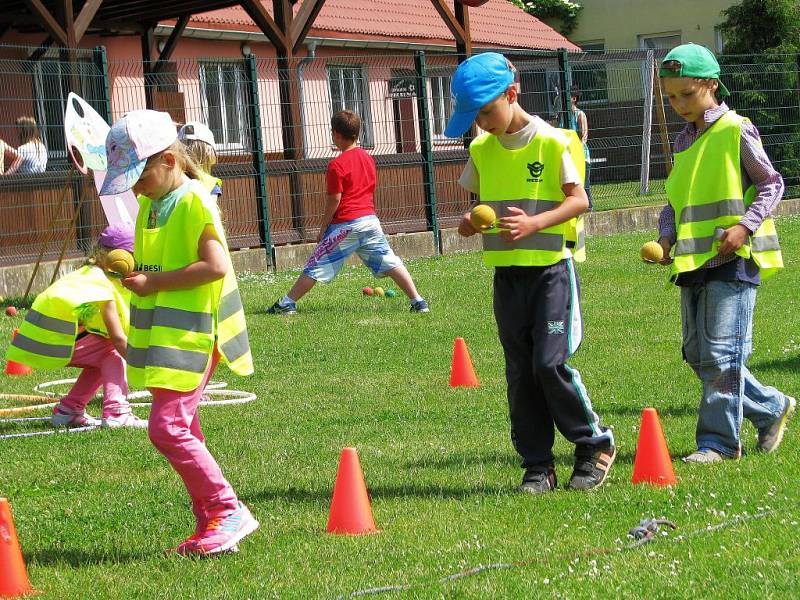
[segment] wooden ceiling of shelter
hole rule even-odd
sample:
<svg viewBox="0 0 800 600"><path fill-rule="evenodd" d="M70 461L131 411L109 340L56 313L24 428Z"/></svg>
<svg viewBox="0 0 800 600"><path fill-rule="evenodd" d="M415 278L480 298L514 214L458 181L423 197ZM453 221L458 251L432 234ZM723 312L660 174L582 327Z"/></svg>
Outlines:
<svg viewBox="0 0 800 600"><path fill-rule="evenodd" d="M71 0L76 25L82 15L90 17L84 27L86 31L110 33L120 33L141 32L144 24L173 19L189 14L195 14L240 5L239 0ZM64 0L6 0L0 18L0 27L25 32L39 32L46 31L42 24L42 9L54 17L60 26L64 25L63 8L65 4Z"/></svg>

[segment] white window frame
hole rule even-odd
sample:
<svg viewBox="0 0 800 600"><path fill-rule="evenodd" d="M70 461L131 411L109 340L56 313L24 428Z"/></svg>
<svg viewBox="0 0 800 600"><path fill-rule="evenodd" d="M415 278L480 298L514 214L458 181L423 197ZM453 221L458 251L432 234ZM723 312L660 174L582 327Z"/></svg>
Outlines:
<svg viewBox="0 0 800 600"><path fill-rule="evenodd" d="M247 107L245 68L241 61L233 60L215 60L210 59L200 61L199 70L199 81L201 105L203 113L204 122L211 128L216 142L215 149L218 154L234 154L246 151L249 147L250 124L248 117ZM207 91L209 84L207 74L210 69L216 71L218 91L221 99L220 106L210 106ZM225 86L219 84L222 80L224 67L233 67L235 98L229 99L225 97ZM237 121L239 137L238 141L231 141L232 133L230 127L228 110L233 110ZM215 118L219 123L218 127L210 117L213 109L220 112Z"/></svg>
<svg viewBox="0 0 800 600"><path fill-rule="evenodd" d="M360 116L362 123L359 139L360 146L364 148L375 148L374 130L371 113L367 69L364 64L355 64L329 63L327 67L329 101L332 115L342 110L351 110ZM353 96L349 98L346 97L348 83L350 83ZM339 87L338 102L334 98L334 85Z"/></svg>
<svg viewBox="0 0 800 600"><path fill-rule="evenodd" d="M63 108L66 104L68 92L62 84L69 75L63 72L64 61L50 58L44 58L34 63L32 72L35 109L35 116L41 140L47 149L48 159L48 166L53 161L66 160L68 157L66 149L54 149L55 144L52 139L48 139L48 133L54 136L56 131L60 132L62 144L66 144L63 134ZM85 59L78 59L77 67L78 71L77 76L81 87L85 89L93 84L92 77L100 77L99 73L83 74L83 68L92 68L92 61ZM48 122L48 113L44 102L57 102L61 118L56 124ZM57 67L57 73L44 73L43 68ZM57 82L58 99L52 91L53 82ZM93 93L87 96L84 92L84 97L88 99Z"/></svg>
<svg viewBox="0 0 800 600"><path fill-rule="evenodd" d="M664 49L668 50L675 46L682 44L682 32L678 30L679 31L663 32L648 34L639 34L637 37L639 44L639 48L644 50L657 49ZM677 37L677 42L669 46L659 45L650 46L647 42L650 41L665 39L670 38L674 38Z"/></svg>
<svg viewBox="0 0 800 600"><path fill-rule="evenodd" d="M456 145L462 142L458 139L445 136L444 131L453 113L453 102L450 92L451 82L453 71L439 70L428 74L428 85L431 126L432 141L438 145L452 144Z"/></svg>

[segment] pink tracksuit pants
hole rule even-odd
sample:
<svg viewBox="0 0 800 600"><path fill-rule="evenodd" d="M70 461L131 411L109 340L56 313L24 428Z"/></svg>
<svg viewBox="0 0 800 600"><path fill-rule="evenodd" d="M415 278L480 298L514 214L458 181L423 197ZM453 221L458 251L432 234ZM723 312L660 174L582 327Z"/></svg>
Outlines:
<svg viewBox="0 0 800 600"><path fill-rule="evenodd" d="M191 498L192 508L196 521L196 533L201 533L210 519L228 515L238 508L238 499L232 487L224 477L219 466L205 445L205 439L201 430L198 412L198 406L204 389L211 377L219 360L219 355L215 350L210 366L199 386L191 391L183 392L161 388L148 388L153 397L148 430L150 439L158 451L166 458L181 477Z"/></svg>
<svg viewBox="0 0 800 600"><path fill-rule="evenodd" d="M132 412L127 398L128 388L125 372L126 366L125 359L118 353L110 339L91 333L81 337L76 341L72 359L68 366L77 367L83 369L70 391L60 401L62 407L76 413L82 413L101 385L103 386L103 400L102 417L106 418Z"/></svg>

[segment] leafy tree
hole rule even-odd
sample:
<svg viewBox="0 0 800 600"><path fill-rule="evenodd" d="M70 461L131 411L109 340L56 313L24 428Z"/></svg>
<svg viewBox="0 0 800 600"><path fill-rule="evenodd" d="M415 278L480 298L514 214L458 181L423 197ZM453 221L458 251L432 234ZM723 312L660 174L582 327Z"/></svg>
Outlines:
<svg viewBox="0 0 800 600"><path fill-rule="evenodd" d="M787 185L787 197L800 194L800 101L798 75L800 64L800 4L795 0L743 0L722 12L725 19L719 28L723 36L725 55L721 57L723 76L732 92L731 105L748 117L757 125L768 153L776 167L782 174Z"/></svg>
<svg viewBox="0 0 800 600"><path fill-rule="evenodd" d="M526 12L542 20L551 19L558 19L561 23L561 28L560 32L565 36L571 33L577 25L577 18L579 13L583 8L580 4L566 0L509 0L515 5L521 8Z"/></svg>

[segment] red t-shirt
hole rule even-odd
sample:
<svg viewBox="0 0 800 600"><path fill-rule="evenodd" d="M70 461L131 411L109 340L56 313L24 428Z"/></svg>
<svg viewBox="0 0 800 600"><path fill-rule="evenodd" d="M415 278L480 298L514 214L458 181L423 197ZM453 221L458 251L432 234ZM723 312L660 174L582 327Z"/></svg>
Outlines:
<svg viewBox="0 0 800 600"><path fill-rule="evenodd" d="M361 217L375 214L373 197L376 184L376 168L374 160L367 152L360 148L355 148L343 152L329 163L326 177L328 194L342 194L340 202L332 219L333 224L345 222Z"/></svg>

